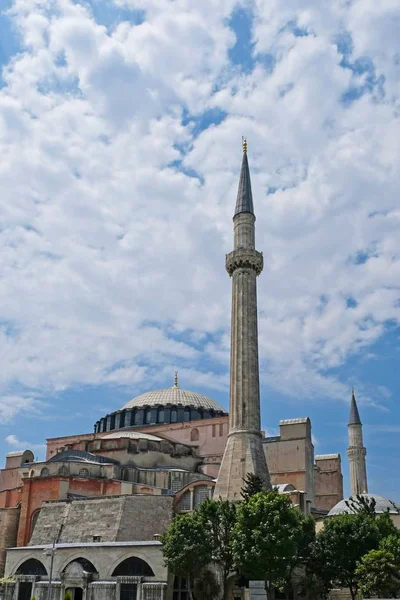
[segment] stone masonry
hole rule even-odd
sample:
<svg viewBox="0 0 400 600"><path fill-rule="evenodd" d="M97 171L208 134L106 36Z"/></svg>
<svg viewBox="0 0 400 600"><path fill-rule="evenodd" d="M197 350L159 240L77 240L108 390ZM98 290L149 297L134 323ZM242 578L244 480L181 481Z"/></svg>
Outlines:
<svg viewBox="0 0 400 600"><path fill-rule="evenodd" d="M173 500L172 496L128 495L116 497L108 497L67 501L48 502L43 504L29 546L35 546L45 544L51 544L55 538L58 543L90 543L96 540L103 543L108 542L147 541L164 532L172 518L173 512Z"/></svg>
<svg viewBox="0 0 400 600"><path fill-rule="evenodd" d="M256 279L263 269L263 255L255 250L255 219L247 154L247 144L245 143L234 221L234 249L226 258L226 268L232 279L231 359L230 370L230 393L229 434L215 490L215 496L232 500L240 500L244 479L247 473L254 473L260 476L267 486L271 485L262 443L260 412L257 307L257 288Z"/></svg>

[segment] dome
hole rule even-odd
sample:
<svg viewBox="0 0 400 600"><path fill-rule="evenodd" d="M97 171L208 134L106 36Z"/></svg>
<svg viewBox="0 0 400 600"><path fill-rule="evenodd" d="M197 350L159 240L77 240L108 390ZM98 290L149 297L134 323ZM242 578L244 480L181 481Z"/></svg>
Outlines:
<svg viewBox="0 0 400 600"><path fill-rule="evenodd" d="M176 386L173 387L147 392L129 401L123 408L124 409L154 406L164 406L171 405L187 407L191 407L197 409L211 410L226 414L226 410L219 404L207 396L194 392L182 389Z"/></svg>
<svg viewBox="0 0 400 600"><path fill-rule="evenodd" d="M383 513L388 511L392 514L398 514L398 510L400 510L400 506L388 499L382 496L374 494L367 494L361 494L363 497L370 501L374 499L376 503L375 509L376 513ZM348 514L356 512L351 508L347 506L346 502L351 501L351 500L356 501L356 496L351 496L348 498L342 500L338 503L329 511L328 516L332 516L342 514Z"/></svg>
<svg viewBox="0 0 400 600"><path fill-rule="evenodd" d="M226 417L228 413L221 405L205 395L182 389L178 385L178 375L176 371L174 387L147 392L136 397L127 402L121 409L106 415L97 421L94 427L95 433L101 434L129 428L155 426Z"/></svg>

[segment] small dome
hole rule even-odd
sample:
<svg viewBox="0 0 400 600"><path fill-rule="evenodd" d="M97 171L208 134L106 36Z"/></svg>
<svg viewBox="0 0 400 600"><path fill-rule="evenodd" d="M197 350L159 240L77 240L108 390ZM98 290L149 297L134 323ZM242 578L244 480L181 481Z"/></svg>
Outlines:
<svg viewBox="0 0 400 600"><path fill-rule="evenodd" d="M386 498L382 496L373 494L362 494L362 496L368 500L374 499L376 502L375 510L377 514L382 513L389 511L392 514L397 514L400 509L400 506ZM351 496L348 498L342 500L338 503L329 511L328 516L332 516L342 514L346 514L355 513L356 511L348 506L347 506L346 502L353 500L353 501L357 501L356 496Z"/></svg>
<svg viewBox="0 0 400 600"><path fill-rule="evenodd" d="M226 414L226 410L219 404L207 396L194 392L182 389L174 385L174 387L147 392L129 401L122 409L136 408L150 406L164 406L171 405L187 407L191 407L197 409L211 410Z"/></svg>

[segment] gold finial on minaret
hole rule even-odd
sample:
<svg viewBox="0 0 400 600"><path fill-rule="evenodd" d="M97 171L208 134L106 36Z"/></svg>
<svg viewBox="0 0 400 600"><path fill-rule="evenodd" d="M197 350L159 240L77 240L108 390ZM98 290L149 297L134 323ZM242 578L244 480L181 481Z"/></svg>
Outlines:
<svg viewBox="0 0 400 600"><path fill-rule="evenodd" d="M242 140L243 152L245 154L247 154L247 138L246 138L242 136Z"/></svg>
<svg viewBox="0 0 400 600"><path fill-rule="evenodd" d="M178 371L175 371L174 382L174 388L178 388Z"/></svg>

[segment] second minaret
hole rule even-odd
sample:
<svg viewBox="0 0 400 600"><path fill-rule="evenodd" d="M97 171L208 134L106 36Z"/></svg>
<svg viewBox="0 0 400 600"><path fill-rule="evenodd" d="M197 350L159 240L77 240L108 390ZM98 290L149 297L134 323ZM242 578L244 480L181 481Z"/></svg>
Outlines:
<svg viewBox="0 0 400 600"><path fill-rule="evenodd" d="M363 443L362 425L355 397L354 389L352 395L348 427L349 445L347 452L349 460L350 472L350 480L351 494L356 495L368 493L366 462L366 449Z"/></svg>
<svg viewBox="0 0 400 600"><path fill-rule="evenodd" d="M244 478L249 472L260 476L267 488L271 486L262 441L260 415L259 367L258 350L257 277L263 270L263 255L255 249L255 219L247 154L247 144L245 140L243 147L243 158L234 219L234 250L226 256L226 268L232 279L231 353L230 378L229 434L215 490L214 497L240 501Z"/></svg>

